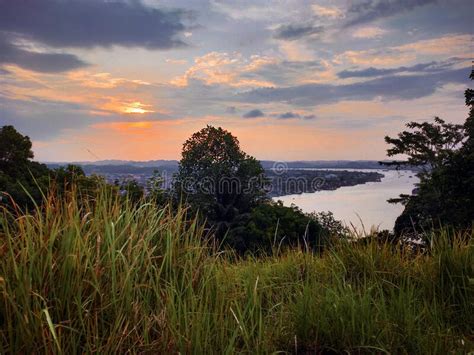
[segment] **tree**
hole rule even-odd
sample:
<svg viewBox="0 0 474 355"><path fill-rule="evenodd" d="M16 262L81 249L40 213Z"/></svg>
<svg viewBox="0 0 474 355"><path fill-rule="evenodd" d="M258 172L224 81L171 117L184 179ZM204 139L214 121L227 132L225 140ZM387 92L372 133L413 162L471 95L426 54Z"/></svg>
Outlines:
<svg viewBox="0 0 474 355"><path fill-rule="evenodd" d="M31 151L32 145L30 138L22 135L12 126L4 126L0 128L0 169L9 169L12 165L25 164L34 157L32 150Z"/></svg>
<svg viewBox="0 0 474 355"><path fill-rule="evenodd" d="M324 229L319 222L317 216L305 214L296 206L284 207L281 201L275 202L268 201L253 208L251 212L240 221L234 224L233 228L229 232L229 236L235 249L240 252L250 251L254 253L264 252L270 254L272 250L287 246L292 247L298 246L312 250L319 250L325 243L327 237L329 237L328 230Z"/></svg>
<svg viewBox="0 0 474 355"><path fill-rule="evenodd" d="M49 181L49 169L43 164L31 161L34 156L32 150L32 143L28 136L23 136L12 126L4 126L0 128L0 203L4 205L11 206L11 198L17 204L21 206L29 206L35 203L39 203L42 198L42 191L46 189Z"/></svg>
<svg viewBox="0 0 474 355"><path fill-rule="evenodd" d="M420 168L420 176L424 177L430 174L430 172L446 164L450 159L465 137L463 125L453 124L447 123L438 117L434 117L434 123L426 122L420 123L414 122L410 122L406 125L411 131L404 131L398 134L398 138L385 137L386 143L394 146L386 151L389 157L402 154L407 156L407 160L388 162L382 162L382 164L400 167L409 166Z"/></svg>
<svg viewBox="0 0 474 355"><path fill-rule="evenodd" d="M470 108L469 116L464 125L448 124L436 117L435 123L418 123L412 122L407 126L414 131L400 133L396 139L385 137L386 142L394 146L387 150L389 156L404 154L408 157L405 161L388 163L399 167L408 165L418 167L420 180L416 194L402 197L391 202L401 202L405 204L405 208L402 214L396 220L394 230L397 235L417 233L442 226L451 226L455 228L472 228L474 219L474 145L473 90L467 89L465 93L466 103ZM472 72L470 78L474 79Z"/></svg>
<svg viewBox="0 0 474 355"><path fill-rule="evenodd" d="M58 194L61 195L66 191L70 190L71 187L74 187L80 195L82 199L90 198L94 198L101 187L107 185L104 178L96 175L87 176L81 166L72 164L68 164L67 166L58 168L50 171L51 180L53 181Z"/></svg>
<svg viewBox="0 0 474 355"><path fill-rule="evenodd" d="M179 169L174 182L174 187L179 199L183 198L204 215L216 228L217 236L222 237L231 226L236 217L242 214L250 212L251 208L266 198L264 188L264 170L258 161L241 150L238 139L229 132L221 128L208 126L195 133L183 144L182 158L179 165Z"/></svg>
<svg viewBox="0 0 474 355"><path fill-rule="evenodd" d="M13 126L5 126L0 128L0 204L10 208L13 207L13 201L17 206L30 208L36 205L40 205L43 200L44 195L49 193L53 182L54 192L60 196L73 184L84 199L87 196L93 197L98 190L99 186L105 186L105 180L97 176L87 177L81 167L76 165L69 165L51 171L46 165L33 161L34 155L31 149L32 145L30 138L21 134Z"/></svg>
<svg viewBox="0 0 474 355"><path fill-rule="evenodd" d="M147 181L146 186L147 194L147 198L152 201L158 205L162 205L167 204L165 203L169 201L169 197L166 192L164 186L165 180L161 174L158 170L154 170L152 175Z"/></svg>

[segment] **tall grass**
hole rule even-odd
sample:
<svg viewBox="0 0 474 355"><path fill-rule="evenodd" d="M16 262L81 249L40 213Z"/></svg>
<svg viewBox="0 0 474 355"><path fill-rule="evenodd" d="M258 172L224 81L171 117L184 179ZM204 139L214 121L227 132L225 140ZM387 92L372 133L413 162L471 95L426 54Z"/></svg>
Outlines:
<svg viewBox="0 0 474 355"><path fill-rule="evenodd" d="M352 352L361 353L465 353L474 349L474 255L472 234L440 233L429 252L421 254L375 242L364 245L342 242L320 255L291 250L260 258L240 258L228 252L219 252L211 245L204 228L183 209L160 208L145 202L137 206L104 189L93 199L82 199L73 190L60 198L50 195L42 206L31 212L1 212L0 220L0 353L109 353L113 352L188 353Z"/></svg>

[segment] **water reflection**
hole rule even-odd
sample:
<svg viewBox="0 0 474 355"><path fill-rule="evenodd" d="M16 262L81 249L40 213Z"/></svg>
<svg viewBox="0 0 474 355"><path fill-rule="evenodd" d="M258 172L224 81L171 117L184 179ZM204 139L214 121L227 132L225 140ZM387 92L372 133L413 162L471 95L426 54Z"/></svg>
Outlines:
<svg viewBox="0 0 474 355"><path fill-rule="evenodd" d="M305 212L332 211L335 217L348 225L353 224L357 229L362 230L362 222L366 231L370 230L371 226L376 226L382 229L392 229L395 221L402 211L404 206L397 204L389 204L386 200L396 197L401 194L410 194L414 188L415 184L418 180L412 171L392 171L374 170L385 175L380 182L372 182L360 185L345 187L332 191L321 191L313 193L306 193L298 195L290 195L277 197L273 200L281 200L287 206L294 204L301 208ZM359 169L356 171L375 171L369 170ZM351 170L349 169L339 169L342 170Z"/></svg>

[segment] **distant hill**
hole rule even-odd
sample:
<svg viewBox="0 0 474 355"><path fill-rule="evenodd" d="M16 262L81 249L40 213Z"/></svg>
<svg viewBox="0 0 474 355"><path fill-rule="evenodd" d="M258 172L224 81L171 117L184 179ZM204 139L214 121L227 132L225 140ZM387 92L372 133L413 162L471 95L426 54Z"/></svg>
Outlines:
<svg viewBox="0 0 474 355"><path fill-rule="evenodd" d="M288 168L306 168L339 169L387 169L387 167L381 165L379 161L365 160L358 160L354 161L348 160L318 160L314 161L292 161L284 162ZM260 162L265 169L269 169L273 168L276 164L281 162L272 161L268 160L264 160Z"/></svg>
<svg viewBox="0 0 474 355"><path fill-rule="evenodd" d="M170 172L178 171L178 160L161 160L139 161L117 160L101 160L103 161L85 162L73 162L45 163L51 168L55 168L69 164L74 164L81 165L87 173L116 173L120 172L125 173L152 173L154 169L163 170ZM284 163L289 168L299 168L344 169L392 169L394 168L383 166L377 161L369 160L327 160L305 161L287 161L287 162L267 160L262 160L261 163L265 169L271 169L277 165Z"/></svg>

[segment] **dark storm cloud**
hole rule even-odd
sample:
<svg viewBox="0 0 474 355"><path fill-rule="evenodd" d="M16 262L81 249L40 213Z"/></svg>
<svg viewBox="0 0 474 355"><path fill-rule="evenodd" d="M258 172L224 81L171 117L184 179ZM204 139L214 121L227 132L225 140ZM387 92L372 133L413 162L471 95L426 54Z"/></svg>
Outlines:
<svg viewBox="0 0 474 355"><path fill-rule="evenodd" d="M287 25L283 25L278 27L275 32L274 37L278 39L287 40L296 40L310 35L322 33L325 29L321 26L315 26L311 24L291 24Z"/></svg>
<svg viewBox="0 0 474 355"><path fill-rule="evenodd" d="M54 73L67 71L87 66L88 64L71 54L55 53L42 53L29 51L18 46L12 43L8 40L0 33L0 64L14 64L25 69L47 73Z"/></svg>
<svg viewBox="0 0 474 355"><path fill-rule="evenodd" d="M256 89L240 95L239 97L240 101L257 103L280 102L297 105L306 106L314 106L336 102L344 100L370 100L376 97L381 97L385 99L394 99L409 100L428 96L432 94L439 88L448 83L463 83L468 84L468 76L470 72L470 68L462 68L464 69L451 70L439 73L420 75L389 76L378 78L363 82L343 85L319 84L308 84L282 88L266 88Z"/></svg>
<svg viewBox="0 0 474 355"><path fill-rule="evenodd" d="M395 68L388 68L380 69L372 67L360 70L345 70L338 73L337 74L339 78L350 78L357 77L364 78L380 76L388 75L407 72L435 72L445 70L455 63L445 62L441 63L433 61L434 62L416 64L416 65L408 67L404 66Z"/></svg>
<svg viewBox="0 0 474 355"><path fill-rule="evenodd" d="M79 47L86 48L98 46L108 46L117 45L133 47L143 47L157 49L167 49L184 45L182 41L176 36L186 29L182 22L187 15L185 11L177 10L166 11L145 6L139 1L75 0L0 0L0 31L21 35L31 40L38 41L53 47Z"/></svg>
<svg viewBox="0 0 474 355"><path fill-rule="evenodd" d="M244 118L252 118L263 117L264 115L264 113L260 110L258 109L254 109L248 112L243 115Z"/></svg>
<svg viewBox="0 0 474 355"><path fill-rule="evenodd" d="M395 15L399 13L406 12L415 9L415 8L437 2L437 0L369 0L357 1L357 0L353 2L348 11L349 20L345 25L346 27L363 24L374 21L378 19Z"/></svg>

